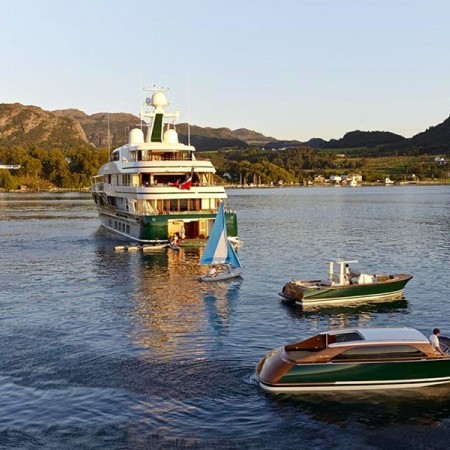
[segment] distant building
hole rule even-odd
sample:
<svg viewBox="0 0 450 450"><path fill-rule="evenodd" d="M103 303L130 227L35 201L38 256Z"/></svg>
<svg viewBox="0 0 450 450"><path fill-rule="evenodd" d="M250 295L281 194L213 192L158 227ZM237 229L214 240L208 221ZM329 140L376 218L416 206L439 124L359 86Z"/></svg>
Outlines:
<svg viewBox="0 0 450 450"><path fill-rule="evenodd" d="M362 181L362 176L361 174L357 174L349 173L349 174L343 177L344 178L347 180L354 180L358 183L361 183Z"/></svg>
<svg viewBox="0 0 450 450"><path fill-rule="evenodd" d="M444 166L448 164L449 162L450 161L446 158L441 156L436 156L434 160L436 165L439 166Z"/></svg>
<svg viewBox="0 0 450 450"><path fill-rule="evenodd" d="M342 176L336 175L331 175L330 178L329 177L331 183L333 183L338 184L342 182Z"/></svg>
<svg viewBox="0 0 450 450"><path fill-rule="evenodd" d="M314 181L313 179L314 184L323 184L325 183L325 179L323 175L317 175L315 176L314 177Z"/></svg>

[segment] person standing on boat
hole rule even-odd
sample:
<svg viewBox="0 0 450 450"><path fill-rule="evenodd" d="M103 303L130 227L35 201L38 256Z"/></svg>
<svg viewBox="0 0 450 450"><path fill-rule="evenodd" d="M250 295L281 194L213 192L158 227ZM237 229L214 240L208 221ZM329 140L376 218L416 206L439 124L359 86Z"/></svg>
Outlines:
<svg viewBox="0 0 450 450"><path fill-rule="evenodd" d="M344 284L350 284L350 271L349 264L345 264L344 275Z"/></svg>
<svg viewBox="0 0 450 450"><path fill-rule="evenodd" d="M439 328L435 328L433 331L433 333L430 337L429 339L432 346L435 351L436 352L442 355L445 355L440 346L438 335L440 334L440 332Z"/></svg>

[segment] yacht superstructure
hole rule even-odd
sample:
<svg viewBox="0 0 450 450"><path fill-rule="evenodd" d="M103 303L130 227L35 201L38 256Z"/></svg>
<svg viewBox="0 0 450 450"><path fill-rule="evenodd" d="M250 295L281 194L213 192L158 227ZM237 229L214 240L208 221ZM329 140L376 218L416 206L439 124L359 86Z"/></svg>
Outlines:
<svg viewBox="0 0 450 450"><path fill-rule="evenodd" d="M203 241L209 236L220 202L225 202L227 197L224 187L215 184L215 169L209 160L195 158L195 147L179 142L175 122L178 118L178 112L165 112L168 102L164 89L152 88L153 95L146 99L140 112L140 116L143 126L130 130L128 143L112 151L109 162L103 165L92 181L92 193L102 225L112 232L142 243L155 243L169 241L175 234L187 242ZM226 223L229 237L237 237L237 219L235 213L226 207Z"/></svg>

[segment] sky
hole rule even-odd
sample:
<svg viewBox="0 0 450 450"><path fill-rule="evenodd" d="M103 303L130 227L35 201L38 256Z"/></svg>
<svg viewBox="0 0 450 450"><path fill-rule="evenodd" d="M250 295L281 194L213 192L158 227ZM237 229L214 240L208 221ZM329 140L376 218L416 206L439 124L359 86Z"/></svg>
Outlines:
<svg viewBox="0 0 450 450"><path fill-rule="evenodd" d="M306 142L309 138L338 139L351 130L387 131L410 137L444 121L450 115L450 2L446 0L182 0L163 1L146 0L0 0L0 103L18 103L38 106L46 110L75 108L90 114L101 112L124 112L138 115L145 94L143 86L167 87L170 108L180 110L180 121L204 127L247 128L278 139L295 139Z"/></svg>

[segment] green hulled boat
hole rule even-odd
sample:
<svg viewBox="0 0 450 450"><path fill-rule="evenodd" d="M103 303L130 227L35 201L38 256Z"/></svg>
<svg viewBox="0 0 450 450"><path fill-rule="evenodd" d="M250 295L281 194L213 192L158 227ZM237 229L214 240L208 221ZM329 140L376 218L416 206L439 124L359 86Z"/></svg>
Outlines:
<svg viewBox="0 0 450 450"><path fill-rule="evenodd" d="M368 274L351 270L349 265L359 261L353 260L339 260L329 262L329 272L327 280L308 280L302 281L294 279L285 284L280 294L284 299L298 303L302 305L326 303L340 303L356 301L364 301L397 300L403 298L403 289L412 277L410 274ZM334 269L336 265L338 269L336 274Z"/></svg>
<svg viewBox="0 0 450 450"><path fill-rule="evenodd" d="M446 383L450 383L450 357L437 354L426 337L418 330L411 328L367 328L359 329L328 331L312 337L300 342L284 346L270 352L257 364L256 373L262 387L266 390L276 392L283 392L392 389L421 387ZM449 339L439 337L445 341Z"/></svg>

